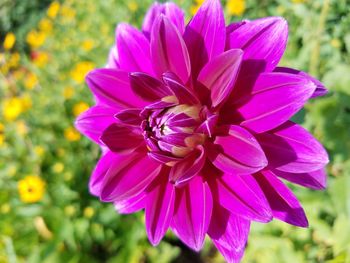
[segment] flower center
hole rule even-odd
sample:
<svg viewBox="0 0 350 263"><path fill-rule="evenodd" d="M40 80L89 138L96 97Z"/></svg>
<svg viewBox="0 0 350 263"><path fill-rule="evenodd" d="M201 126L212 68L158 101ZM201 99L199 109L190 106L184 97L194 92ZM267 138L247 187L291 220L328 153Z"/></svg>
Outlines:
<svg viewBox="0 0 350 263"><path fill-rule="evenodd" d="M197 129L203 120L201 116L202 107L198 105L179 104L159 109L145 109L142 114L144 120L141 125L148 149L153 157L165 159L164 162L168 161L173 162L184 157L194 150L198 145L203 144L206 138L206 135L197 131Z"/></svg>

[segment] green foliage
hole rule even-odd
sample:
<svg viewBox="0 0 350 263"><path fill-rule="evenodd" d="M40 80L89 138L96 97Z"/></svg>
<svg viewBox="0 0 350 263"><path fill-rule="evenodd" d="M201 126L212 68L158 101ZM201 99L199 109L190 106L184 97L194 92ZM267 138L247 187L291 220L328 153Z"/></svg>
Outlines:
<svg viewBox="0 0 350 263"><path fill-rule="evenodd" d="M1 61L0 98L20 98L23 104L26 97L32 102L14 119L2 118L4 142L0 146L0 262L69 262L117 262L192 262L200 258L204 262L224 262L208 242L200 255L194 254L181 245L170 232L158 247L152 247L148 242L145 232L142 212L131 215L118 215L111 204L102 203L87 192L89 176L100 154L98 147L86 139L66 131L73 127L75 109L78 103L93 104L91 95L81 78L90 67L103 67L109 50L114 41L114 30L117 23L123 21L140 26L145 12L152 1L90 0L67 0L62 2L58 16L49 19L54 27L42 31L45 36L44 44L31 48L30 54L20 53L20 62L7 67L16 52L1 52L6 62ZM287 51L281 65L298 68L310 72L324 82L330 91L326 97L311 100L296 119L312 132L326 147L332 160L328 167L329 183L327 190L318 192L303 188L291 186L306 210L310 225L309 229L301 229L276 221L269 224L253 224L245 256L243 262L320 262L337 263L350 262L350 73L350 17L348 13L350 5L347 0L332 1L328 0L303 1L281 0L247 0L245 13L240 18L230 17L226 9L227 20L250 19L270 15L280 15L288 19L290 35ZM15 45L17 49L24 45L27 32L38 29L36 23L47 17L45 7L48 1L5 1L0 16L2 34L6 31L24 32ZM18 190L18 182L31 174L40 176L46 183L45 194L37 203L22 203ZM178 0L179 4L186 10L189 18L192 2ZM31 73L39 78L32 88L29 79Z"/></svg>

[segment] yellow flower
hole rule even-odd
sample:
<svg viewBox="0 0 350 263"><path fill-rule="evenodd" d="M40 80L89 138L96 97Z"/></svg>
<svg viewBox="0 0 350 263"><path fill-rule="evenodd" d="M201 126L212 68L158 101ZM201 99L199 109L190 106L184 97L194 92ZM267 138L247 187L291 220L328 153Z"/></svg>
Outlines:
<svg viewBox="0 0 350 263"><path fill-rule="evenodd" d="M297 4L303 3L307 1L305 0L292 0L292 3Z"/></svg>
<svg viewBox="0 0 350 263"><path fill-rule="evenodd" d="M54 164L52 168L53 172L58 174L63 172L64 168L64 164L60 162L58 162Z"/></svg>
<svg viewBox="0 0 350 263"><path fill-rule="evenodd" d="M24 112L25 111L31 108L32 106L32 101L31 97L27 94L24 95L24 96L20 98L22 104L22 108Z"/></svg>
<svg viewBox="0 0 350 263"><path fill-rule="evenodd" d="M127 1L127 5L128 9L132 12L136 12L138 9L138 5L136 1Z"/></svg>
<svg viewBox="0 0 350 263"><path fill-rule="evenodd" d="M10 121L15 120L23 111L23 104L20 98L14 97L13 98L9 98L4 100L3 103L3 115L5 119L5 120Z"/></svg>
<svg viewBox="0 0 350 263"><path fill-rule="evenodd" d="M8 50L11 49L14 45L16 41L16 39L15 35L11 32L10 32L6 34L3 45L4 49Z"/></svg>
<svg viewBox="0 0 350 263"><path fill-rule="evenodd" d="M47 18L42 18L44 19L41 19L38 26L41 31L49 34L50 33L52 32L52 28L53 28L52 22L51 20Z"/></svg>
<svg viewBox="0 0 350 263"><path fill-rule="evenodd" d="M72 127L70 127L65 129L64 134L65 138L69 141L78 141L80 138L81 137L79 132L74 128Z"/></svg>
<svg viewBox="0 0 350 263"><path fill-rule="evenodd" d="M49 56L47 52L37 52L35 57L33 61L34 64L40 68L41 68L47 64L49 60Z"/></svg>
<svg viewBox="0 0 350 263"><path fill-rule="evenodd" d="M28 127L24 121L18 121L16 124L16 131L17 131L19 135L23 136L27 134L28 132Z"/></svg>
<svg viewBox="0 0 350 263"><path fill-rule="evenodd" d="M12 53L10 57L8 62L8 66L14 68L18 66L19 66L20 58L20 54L17 52L13 52L15 53Z"/></svg>
<svg viewBox="0 0 350 263"><path fill-rule="evenodd" d="M336 48L340 48L342 44L340 40L338 39L332 39L330 43L332 47Z"/></svg>
<svg viewBox="0 0 350 263"><path fill-rule="evenodd" d="M93 216L95 213L94 209L91 207L86 207L83 212L83 213L86 218L90 218L93 217Z"/></svg>
<svg viewBox="0 0 350 263"><path fill-rule="evenodd" d="M194 4L196 5L192 5L190 9L190 12L193 17L197 12L200 7L200 4Z"/></svg>
<svg viewBox="0 0 350 263"><path fill-rule="evenodd" d="M32 90L38 83L38 79L36 75L33 73L31 72L27 74L25 78L24 83L25 88L26 88L30 90Z"/></svg>
<svg viewBox="0 0 350 263"><path fill-rule="evenodd" d="M42 146L39 145L34 147L34 152L35 152L37 156L42 157L45 152L45 148Z"/></svg>
<svg viewBox="0 0 350 263"><path fill-rule="evenodd" d="M18 182L18 189L21 201L25 203L33 203L42 200L45 190L45 183L40 177L32 175L27 176Z"/></svg>
<svg viewBox="0 0 350 263"><path fill-rule="evenodd" d="M74 18L76 14L75 10L67 6L62 6L60 14L64 17L66 21L72 21Z"/></svg>
<svg viewBox="0 0 350 263"><path fill-rule="evenodd" d="M84 41L83 41L81 46L83 50L87 52L91 50L94 46L94 44L93 40L89 39Z"/></svg>
<svg viewBox="0 0 350 263"><path fill-rule="evenodd" d="M3 145L5 139L4 132L5 127L4 126L1 122L0 124L0 146Z"/></svg>
<svg viewBox="0 0 350 263"><path fill-rule="evenodd" d="M73 113L75 117L79 116L82 113L89 109L89 105L87 103L83 102L78 102L80 103L75 104L73 108Z"/></svg>
<svg viewBox="0 0 350 263"><path fill-rule="evenodd" d="M86 74L94 68L94 64L91 62L84 61L79 63L75 66L75 67L70 73L71 77L78 83L82 83L84 81Z"/></svg>
<svg viewBox="0 0 350 263"><path fill-rule="evenodd" d="M243 14L245 10L245 0L228 0L226 6L227 10L229 15L235 15L239 16Z"/></svg>
<svg viewBox="0 0 350 263"><path fill-rule="evenodd" d="M68 86L64 88L63 92L63 96L65 99L69 99L73 97L74 93L74 88L70 86Z"/></svg>
<svg viewBox="0 0 350 263"><path fill-rule="evenodd" d="M53 1L55 2L52 2L47 10L47 13L48 17L53 18L55 18L57 15L60 8L60 3L57 1Z"/></svg>
<svg viewBox="0 0 350 263"><path fill-rule="evenodd" d="M69 205L65 207L64 210L65 214L68 216L73 216L76 212L76 208L74 206L70 205Z"/></svg>
<svg viewBox="0 0 350 263"><path fill-rule="evenodd" d="M43 45L46 39L46 33L42 31L31 30L27 35L26 40L29 45L34 49L39 47Z"/></svg>
<svg viewBox="0 0 350 263"><path fill-rule="evenodd" d="M2 214L6 214L10 212L11 210L11 208L9 204L8 203L4 203L6 204L1 205L0 210Z"/></svg>

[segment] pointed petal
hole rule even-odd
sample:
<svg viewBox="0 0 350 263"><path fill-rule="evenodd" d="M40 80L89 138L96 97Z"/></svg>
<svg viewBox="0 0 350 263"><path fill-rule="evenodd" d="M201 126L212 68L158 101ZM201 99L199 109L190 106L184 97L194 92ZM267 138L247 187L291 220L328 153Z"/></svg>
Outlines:
<svg viewBox="0 0 350 263"><path fill-rule="evenodd" d="M226 173L244 174L248 174L256 172L262 169L268 164L264 152L258 142L251 133L246 130L245 129L235 125L230 125L227 136L217 136L214 145L209 152L209 157L215 166Z"/></svg>
<svg viewBox="0 0 350 263"><path fill-rule="evenodd" d="M219 201L220 205L236 215L246 219L261 222L269 222L272 218L271 210L260 188L251 175L247 175L241 176L233 174L225 174L214 181L212 181L210 185L214 195L214 199Z"/></svg>
<svg viewBox="0 0 350 263"><path fill-rule="evenodd" d="M173 95L171 91L166 87L164 85L162 82L146 74L138 72L133 72L135 73L130 73L130 81L132 89L139 97L147 101L153 102L167 96L172 95Z"/></svg>
<svg viewBox="0 0 350 263"><path fill-rule="evenodd" d="M274 72L282 72L291 74L295 74L303 77L314 83L316 85L316 89L312 96L312 98L325 95L329 92L328 91L324 85L318 80L311 76L305 72L297 70L290 68L282 67L279 67L275 68Z"/></svg>
<svg viewBox="0 0 350 263"><path fill-rule="evenodd" d="M141 135L141 131L137 131L137 129L121 124L114 123L107 128L103 133L101 137L101 141L113 152L129 152L135 149L143 143L143 136Z"/></svg>
<svg viewBox="0 0 350 263"><path fill-rule="evenodd" d="M127 155L122 155L118 154L116 159L108 170L103 180L101 191L100 199L105 202L116 202L131 198L141 193L154 179L159 173L161 167L158 162L155 161L148 157L144 151L140 152L136 151Z"/></svg>
<svg viewBox="0 0 350 263"><path fill-rule="evenodd" d="M230 45L229 47L230 41L230 34L232 33L240 27L250 22L250 21L246 19L241 21L235 22L234 22L230 24L226 27L226 48L227 50L230 49Z"/></svg>
<svg viewBox="0 0 350 263"><path fill-rule="evenodd" d="M168 18L178 30L182 35L184 31L184 13L175 3L169 2L165 3L161 3L155 2L148 11L145 17L142 28L143 31L146 36L149 37L152 31L153 26L157 18L162 14Z"/></svg>
<svg viewBox="0 0 350 263"><path fill-rule="evenodd" d="M190 155L185 158L174 165L170 171L169 180L177 186L184 184L191 180L194 176L198 174L203 167L205 163L206 157L204 149L202 146L198 146L198 150L193 151Z"/></svg>
<svg viewBox="0 0 350 263"><path fill-rule="evenodd" d="M119 56L118 61L119 65L121 69L129 72L136 71L141 72L145 72L152 75L153 72L150 54L150 45L148 40L142 33L132 26L125 23L122 23L118 25L116 32L116 42Z"/></svg>
<svg viewBox="0 0 350 263"><path fill-rule="evenodd" d="M306 173L318 170L324 167L328 162L328 156L326 151L320 143L306 130L300 126L292 122L288 122L271 132L257 135L257 138L264 150L269 161L269 167L285 172L294 173Z"/></svg>
<svg viewBox="0 0 350 263"><path fill-rule="evenodd" d="M325 170L326 169L322 169L318 170L306 173L290 173L284 172L277 170L272 170L272 172L276 175L281 178L283 178L293 183L309 188L317 190L322 190L326 188L327 184L327 174Z"/></svg>
<svg viewBox="0 0 350 263"><path fill-rule="evenodd" d="M243 52L239 49L232 49L221 54L212 59L209 63L207 63L201 71L198 77L198 81L200 82L210 90L211 90L211 96L212 106L216 107L227 99L230 94L232 90L238 73L240 68Z"/></svg>
<svg viewBox="0 0 350 263"><path fill-rule="evenodd" d="M108 58L108 60L106 68L117 69L119 69L120 68L118 60L119 60L119 56L118 51L116 45L114 45L110 50Z"/></svg>
<svg viewBox="0 0 350 263"><path fill-rule="evenodd" d="M128 109L120 111L118 113L114 115L115 118L121 122L126 125L138 126L139 127L141 125L142 119L140 116L141 111L138 109Z"/></svg>
<svg viewBox="0 0 350 263"><path fill-rule="evenodd" d="M165 234L170 225L174 210L175 194L175 189L174 185L170 184L167 177L168 169L163 169L167 171L160 174L158 180L148 189L145 213L146 229L148 237L152 245L157 246Z"/></svg>
<svg viewBox="0 0 350 263"><path fill-rule="evenodd" d="M176 80L167 76L170 74L163 74L163 80L170 90L172 90L172 91L178 99L180 103L184 104L188 104L192 105L193 104L199 104L199 101L195 95L188 89Z"/></svg>
<svg viewBox="0 0 350 263"><path fill-rule="evenodd" d="M120 201L114 202L114 206L118 213L123 214L131 214L139 211L145 208L146 200L146 193L144 192L141 193L129 199L124 200Z"/></svg>
<svg viewBox="0 0 350 263"><path fill-rule="evenodd" d="M219 205L215 205L214 207L213 214L216 216L212 218L208 232L208 233L214 244L227 261L231 263L239 263L244 253L245 247L247 243L248 236L250 228L250 221L244 219L231 213Z"/></svg>
<svg viewBox="0 0 350 263"><path fill-rule="evenodd" d="M101 105L97 105L92 107L80 115L78 117L75 122L75 128L83 134L95 142L101 145L100 137L105 129L115 122L113 115L119 110Z"/></svg>
<svg viewBox="0 0 350 263"><path fill-rule="evenodd" d="M107 151L99 160L96 165L93 171L89 181L89 189L90 193L96 196L100 196L101 192L101 188L103 180L104 179L106 174L114 162L115 163L118 159L118 155L115 154L109 151Z"/></svg>
<svg viewBox="0 0 350 263"><path fill-rule="evenodd" d="M129 78L129 74L123 71L112 69L97 69L92 71L86 76L86 81L88 85L95 97L98 103L107 105L111 107L122 108L138 108L143 107L147 105L147 103L137 96L134 93L131 88Z"/></svg>
<svg viewBox="0 0 350 263"><path fill-rule="evenodd" d="M188 246L198 252L202 248L205 236L208 229L211 218L213 199L208 184L199 176L195 176L188 184L181 188L177 189L175 205L175 210L171 227L175 234Z"/></svg>
<svg viewBox="0 0 350 263"><path fill-rule="evenodd" d="M250 94L242 98L237 103L237 111L244 120L240 124L258 133L261 133L275 128L288 120L303 107L306 102L312 95L316 87L312 82L300 76L284 73L265 73L260 75L253 88Z"/></svg>
<svg viewBox="0 0 350 263"><path fill-rule="evenodd" d="M158 76L161 77L164 72L170 71L176 74L180 78L183 83L187 83L190 75L190 61L186 45L180 33L169 20L169 19L162 15L157 19L152 31L151 44L151 56L154 68Z"/></svg>
<svg viewBox="0 0 350 263"><path fill-rule="evenodd" d="M219 0L206 0L197 13L188 24L185 30L184 37L190 55L192 68L192 76L195 81L203 66L214 57L220 54L224 51L226 30L223 10Z"/></svg>
<svg viewBox="0 0 350 263"><path fill-rule="evenodd" d="M233 31L229 36L229 48L232 49L241 48L244 52L243 61L253 61L257 64L255 68L250 65L249 71L253 71L262 67L265 71L269 72L273 70L279 62L282 57L286 47L288 36L288 25L285 19L278 17L269 17L248 22Z"/></svg>
<svg viewBox="0 0 350 263"><path fill-rule="evenodd" d="M308 222L304 211L299 202L292 192L270 171L264 171L254 175L269 202L274 217L283 221L290 224L301 227L308 227Z"/></svg>

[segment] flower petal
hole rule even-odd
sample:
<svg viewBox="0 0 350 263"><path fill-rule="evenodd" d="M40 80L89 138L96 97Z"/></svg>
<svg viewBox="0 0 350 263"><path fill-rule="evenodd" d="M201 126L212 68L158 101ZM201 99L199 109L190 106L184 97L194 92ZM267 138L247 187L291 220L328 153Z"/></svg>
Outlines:
<svg viewBox="0 0 350 263"><path fill-rule="evenodd" d="M263 67L264 71L270 72L276 67L284 53L286 47L288 36L288 25L285 19L278 17L269 17L247 22L232 32L229 36L228 43L230 49L234 49L241 48L244 52L243 60L246 61L255 62L249 64L250 68L243 68L244 72L249 71L254 71Z"/></svg>
<svg viewBox="0 0 350 263"><path fill-rule="evenodd" d="M141 125L142 119L140 116L141 111L138 109L128 109L120 111L118 113L114 115L115 118L121 122L126 125L138 126L139 127Z"/></svg>
<svg viewBox="0 0 350 263"><path fill-rule="evenodd" d="M142 28L143 31L146 36L149 37L152 31L153 26L158 17L163 14L165 16L169 19L182 35L184 31L184 13L175 3L169 2L165 3L161 3L155 2L148 11L145 17Z"/></svg>
<svg viewBox="0 0 350 263"><path fill-rule="evenodd" d="M120 201L114 202L114 206L118 213L123 214L131 214L139 211L145 208L146 198L146 193L144 192L141 193L129 199L124 200Z"/></svg>
<svg viewBox="0 0 350 263"><path fill-rule="evenodd" d="M113 152L129 152L134 150L144 142L143 137L141 134L141 131L137 131L137 129L121 124L114 123L109 126L103 133L101 137L101 141Z"/></svg>
<svg viewBox="0 0 350 263"><path fill-rule="evenodd" d="M216 138L214 147L208 146L212 149L208 151L210 159L216 167L229 174L231 173L240 174L248 174L256 172L264 168L267 164L267 160L263 151L257 140L256 140L252 134L243 128L232 124L229 128L228 134L224 136L216 136Z"/></svg>
<svg viewBox="0 0 350 263"><path fill-rule="evenodd" d="M213 199L208 184L199 176L195 176L190 182L183 187L177 189L176 193L175 210L171 227L175 234L188 246L198 252L202 248L205 236L211 219Z"/></svg>
<svg viewBox="0 0 350 263"><path fill-rule="evenodd" d="M180 103L192 105L193 104L199 104L199 101L195 95L187 88L176 80L168 76L171 74L163 74L163 80L168 87L174 94L176 96Z"/></svg>
<svg viewBox="0 0 350 263"><path fill-rule="evenodd" d="M220 205L221 205L232 213L243 218L260 222L269 222L272 218L271 210L260 188L251 175L244 175L240 176L235 174L226 174L213 181L210 185L214 195L214 199L219 201Z"/></svg>
<svg viewBox="0 0 350 263"><path fill-rule="evenodd" d="M207 63L201 71L198 77L198 81L200 82L211 91L211 98L212 106L216 107L227 99L230 94L232 90L238 73L240 68L243 52L239 49L232 49L221 54L217 56Z"/></svg>
<svg viewBox="0 0 350 263"><path fill-rule="evenodd" d="M120 68L118 60L119 60L119 56L118 51L116 45L114 45L110 50L108 58L108 60L106 68L118 69Z"/></svg>
<svg viewBox="0 0 350 263"><path fill-rule="evenodd" d="M153 72L150 54L150 45L148 40L142 33L132 26L125 23L122 23L118 25L116 32L116 43L119 55L118 62L121 69L129 72L136 71L141 72L145 72L152 75Z"/></svg>
<svg viewBox="0 0 350 263"><path fill-rule="evenodd" d="M308 222L304 211L297 199L291 191L270 171L264 171L254 175L269 202L274 217L283 221L290 224L301 227L308 227Z"/></svg>
<svg viewBox="0 0 350 263"><path fill-rule="evenodd" d="M295 74L303 77L314 83L316 85L316 89L312 96L312 98L325 95L329 92L328 91L324 85L318 80L311 76L305 72L290 68L282 67L278 67L276 68L275 68L274 72L282 72L291 74Z"/></svg>
<svg viewBox="0 0 350 263"><path fill-rule="evenodd" d="M161 81L146 74L138 72L132 72L134 73L130 73L130 80L131 86L134 92L141 98L142 98L147 101L153 102L167 96L173 95L172 93Z"/></svg>
<svg viewBox="0 0 350 263"><path fill-rule="evenodd" d="M242 119L241 125L242 125L258 133L261 133L275 128L285 122L301 109L306 102L312 95L316 87L313 82L300 76L284 73L265 73L260 75L255 84L251 93L243 97L237 102L237 110Z"/></svg>
<svg viewBox="0 0 350 263"><path fill-rule="evenodd" d="M90 193L96 196L100 196L101 192L101 188L103 180L110 167L111 167L113 163L118 160L118 156L112 152L108 151L99 159L93 171L89 181L89 187Z"/></svg>
<svg viewBox="0 0 350 263"><path fill-rule="evenodd" d="M148 190L145 212L145 218L147 234L151 244L157 246L165 234L170 225L174 210L175 194L175 187L168 182L167 173L170 171L167 169L163 169L164 171L159 176L158 180L152 184Z"/></svg>
<svg viewBox="0 0 350 263"><path fill-rule="evenodd" d="M214 216L212 218L208 232L208 233L214 244L221 253L225 258L227 262L239 263L244 253L245 247L247 243L248 236L250 229L250 221L244 219L231 213L219 205L214 205L213 212Z"/></svg>
<svg viewBox="0 0 350 263"><path fill-rule="evenodd" d="M164 72L170 71L176 74L180 78L183 83L187 83L190 75L191 69L189 55L184 41L181 34L173 24L165 16L161 15L157 20L154 26L152 31L151 44L151 56L154 69L160 78Z"/></svg>
<svg viewBox="0 0 350 263"><path fill-rule="evenodd" d="M118 154L105 175L101 188L101 192L100 199L105 202L116 202L131 198L141 193L154 179L159 173L161 167L158 162L148 157L144 151L134 151L133 153L126 155Z"/></svg>
<svg viewBox="0 0 350 263"><path fill-rule="evenodd" d="M306 173L318 170L324 167L328 162L328 156L326 151L320 143L306 130L300 126L292 122L288 122L278 128L268 133L258 134L257 138L264 150L269 161L269 167L285 172L294 173Z"/></svg>
<svg viewBox="0 0 350 263"><path fill-rule="evenodd" d="M83 134L95 142L101 145L100 138L104 130L116 121L113 117L117 110L117 109L112 108L101 105L97 105L92 107L80 115L78 117L75 122L75 128Z"/></svg>
<svg viewBox="0 0 350 263"><path fill-rule="evenodd" d="M88 85L95 97L98 103L107 105L111 107L122 108L138 108L146 106L147 102L144 101L139 97L135 95L131 88L129 78L129 74L123 71L112 69L97 69L92 71L87 75L86 80Z"/></svg>
<svg viewBox="0 0 350 263"><path fill-rule="evenodd" d="M319 170L306 173L290 173L284 172L277 170L272 170L272 172L276 175L293 183L306 187L317 190L322 190L326 188L327 184L327 174L324 168Z"/></svg>
<svg viewBox="0 0 350 263"><path fill-rule="evenodd" d="M174 183L177 186L181 185L188 182L190 180L196 175L198 174L205 164L206 156L204 149L202 146L198 146L198 150L195 150L190 154L182 160L176 163L172 168L170 172L169 178L170 182Z"/></svg>
<svg viewBox="0 0 350 263"><path fill-rule="evenodd" d="M226 30L223 10L219 0L206 0L202 6L201 6L196 14L189 23L185 29L184 38L190 55L192 68L192 76L195 81L203 66L214 57L220 54L224 51L225 45Z"/></svg>

